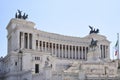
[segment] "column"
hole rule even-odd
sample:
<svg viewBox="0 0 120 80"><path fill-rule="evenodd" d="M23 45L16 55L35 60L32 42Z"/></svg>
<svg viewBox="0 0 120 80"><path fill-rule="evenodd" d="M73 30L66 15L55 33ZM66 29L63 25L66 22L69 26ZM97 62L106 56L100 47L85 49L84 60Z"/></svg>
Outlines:
<svg viewBox="0 0 120 80"><path fill-rule="evenodd" d="M45 45L43 40L42 42L42 47L43 53L45 50Z"/></svg>
<svg viewBox="0 0 120 80"><path fill-rule="evenodd" d="M106 58L106 45L104 45L104 58Z"/></svg>
<svg viewBox="0 0 120 80"><path fill-rule="evenodd" d="M46 51L46 41L45 43L45 53Z"/></svg>
<svg viewBox="0 0 120 80"><path fill-rule="evenodd" d="M65 44L65 59L67 57L66 46Z"/></svg>
<svg viewBox="0 0 120 80"><path fill-rule="evenodd" d="M56 52L58 58L58 44L56 44Z"/></svg>
<svg viewBox="0 0 120 80"><path fill-rule="evenodd" d="M25 48L24 47L24 38L25 34L23 33L22 32L21 41L21 49Z"/></svg>
<svg viewBox="0 0 120 80"><path fill-rule="evenodd" d="M102 58L104 58L104 49L102 44Z"/></svg>
<svg viewBox="0 0 120 80"><path fill-rule="evenodd" d="M71 51L72 48L70 44L70 59L72 59L72 49Z"/></svg>
<svg viewBox="0 0 120 80"><path fill-rule="evenodd" d="M27 49L27 45L28 41L27 39L28 39L27 33L24 33L24 48Z"/></svg>
<svg viewBox="0 0 120 80"><path fill-rule="evenodd" d="M15 36L16 36L16 44L14 44L14 49L19 49L20 48L19 41L20 41L20 31L17 31ZM17 35L17 36L16 35Z"/></svg>
<svg viewBox="0 0 120 80"><path fill-rule="evenodd" d="M105 46L105 59L106 57L106 44Z"/></svg>
<svg viewBox="0 0 120 80"><path fill-rule="evenodd" d="M110 45L107 45L107 56L110 60L110 53L109 55L110 51Z"/></svg>
<svg viewBox="0 0 120 80"><path fill-rule="evenodd" d="M41 41L41 50L43 53L43 41Z"/></svg>
<svg viewBox="0 0 120 80"><path fill-rule="evenodd" d="M68 45L66 45L66 58L68 58Z"/></svg>
<svg viewBox="0 0 120 80"><path fill-rule="evenodd" d="M68 57L70 60L70 45L68 45Z"/></svg>
<svg viewBox="0 0 120 80"><path fill-rule="evenodd" d="M75 59L77 59L76 52L76 47L78 46L75 46L75 54L74 52L75 56Z"/></svg>
<svg viewBox="0 0 120 80"><path fill-rule="evenodd" d="M85 47L83 47L83 60L85 60Z"/></svg>
<svg viewBox="0 0 120 80"><path fill-rule="evenodd" d="M108 58L108 46L106 44L106 58Z"/></svg>
<svg viewBox="0 0 120 80"><path fill-rule="evenodd" d="M40 50L40 43L38 38L38 50Z"/></svg>
<svg viewBox="0 0 120 80"><path fill-rule="evenodd" d="M105 45L103 45L103 49L104 57L105 59Z"/></svg>
<svg viewBox="0 0 120 80"><path fill-rule="evenodd" d="M78 45L78 59L80 59L80 47Z"/></svg>
<svg viewBox="0 0 120 80"><path fill-rule="evenodd" d="M106 47L106 59L107 57L107 51L108 53L107 48L107 44Z"/></svg>
<svg viewBox="0 0 120 80"><path fill-rule="evenodd" d="M61 55L62 53L62 59L64 55L63 52L63 43L62 46L62 50Z"/></svg>
<svg viewBox="0 0 120 80"><path fill-rule="evenodd" d="M29 33L27 33L28 38L27 41L28 39L27 43L27 47L29 50Z"/></svg>
<svg viewBox="0 0 120 80"><path fill-rule="evenodd" d="M53 54L55 57L55 43L53 43Z"/></svg>
<svg viewBox="0 0 120 80"><path fill-rule="evenodd" d="M51 51L52 49L51 53L53 56L53 43L51 43Z"/></svg>
<svg viewBox="0 0 120 80"><path fill-rule="evenodd" d="M100 56L102 59L102 45L100 45L101 56Z"/></svg>
<svg viewBox="0 0 120 80"><path fill-rule="evenodd" d="M41 41L41 53L43 50L43 41Z"/></svg>
<svg viewBox="0 0 120 80"><path fill-rule="evenodd" d="M72 54L72 60L73 58L73 46L71 46L72 48L71 52Z"/></svg>
<svg viewBox="0 0 120 80"><path fill-rule="evenodd" d="M60 44L60 56L62 59L62 44Z"/></svg>
<svg viewBox="0 0 120 80"><path fill-rule="evenodd" d="M50 52L50 46L49 42L46 42L47 47L46 45L47 51L49 54Z"/></svg>
<svg viewBox="0 0 120 80"><path fill-rule="evenodd" d="M60 59L60 44L58 44L58 56Z"/></svg>
<svg viewBox="0 0 120 80"><path fill-rule="evenodd" d="M102 45L102 58L104 58L104 47L103 46L105 45Z"/></svg>
<svg viewBox="0 0 120 80"><path fill-rule="evenodd" d="M87 60L88 48L87 46L86 49L86 60Z"/></svg>
<svg viewBox="0 0 120 80"><path fill-rule="evenodd" d="M55 56L57 56L56 52L57 54L56 50L57 52L56 47L56 43L55 45Z"/></svg>
<svg viewBox="0 0 120 80"><path fill-rule="evenodd" d="M19 49L21 49L22 45L21 46L22 42L21 44L22 40L22 32L19 32L19 40L18 38Z"/></svg>
<svg viewBox="0 0 120 80"><path fill-rule="evenodd" d="M85 61L86 59L86 46L85 48Z"/></svg>
<svg viewBox="0 0 120 80"><path fill-rule="evenodd" d="M78 46L76 46L76 59L78 60L79 59L78 56Z"/></svg>
<svg viewBox="0 0 120 80"><path fill-rule="evenodd" d="M80 61L82 57L82 50L80 45Z"/></svg>
<svg viewBox="0 0 120 80"><path fill-rule="evenodd" d="M65 45L63 45L63 58L65 58Z"/></svg>
<svg viewBox="0 0 120 80"><path fill-rule="evenodd" d="M32 38L33 40L32 35L30 32L29 37L29 49L32 49L33 44L32 46Z"/></svg>
<svg viewBox="0 0 120 80"><path fill-rule="evenodd" d="M49 51L48 51L51 55L52 53L52 43L49 42Z"/></svg>
<svg viewBox="0 0 120 80"><path fill-rule="evenodd" d="M83 61L83 47L81 45L81 58Z"/></svg>
<svg viewBox="0 0 120 80"><path fill-rule="evenodd" d="M38 41L37 39L35 45L36 43L35 47L36 45L36 50L38 50Z"/></svg>

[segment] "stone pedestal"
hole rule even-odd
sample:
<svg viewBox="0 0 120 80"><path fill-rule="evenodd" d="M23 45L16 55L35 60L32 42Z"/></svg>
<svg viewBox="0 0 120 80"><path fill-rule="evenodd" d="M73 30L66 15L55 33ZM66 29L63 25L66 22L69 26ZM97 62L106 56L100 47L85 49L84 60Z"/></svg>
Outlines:
<svg viewBox="0 0 120 80"><path fill-rule="evenodd" d="M44 67L44 70L45 80L52 80L52 72L51 67Z"/></svg>
<svg viewBox="0 0 120 80"><path fill-rule="evenodd" d="M95 62L99 60L100 60L100 52L98 47L94 47L96 48L90 48L90 49L87 55L87 60L90 61L95 61Z"/></svg>

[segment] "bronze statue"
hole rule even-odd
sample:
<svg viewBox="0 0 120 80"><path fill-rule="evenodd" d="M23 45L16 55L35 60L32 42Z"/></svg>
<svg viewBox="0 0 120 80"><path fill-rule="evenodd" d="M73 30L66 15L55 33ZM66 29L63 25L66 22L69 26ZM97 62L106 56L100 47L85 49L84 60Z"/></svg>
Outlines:
<svg viewBox="0 0 120 80"><path fill-rule="evenodd" d="M18 10L18 12L16 12L15 17L16 18L22 19L26 20L28 17L28 15L24 13L22 16L22 11Z"/></svg>
<svg viewBox="0 0 120 80"><path fill-rule="evenodd" d="M92 38L90 46L92 48L97 46L97 42L99 41L92 39L94 38Z"/></svg>
<svg viewBox="0 0 120 80"><path fill-rule="evenodd" d="M18 18L22 18L22 11L18 10L18 15L19 13Z"/></svg>
<svg viewBox="0 0 120 80"><path fill-rule="evenodd" d="M99 29L95 30L95 27L94 30L92 26L89 26L89 27L91 30L89 34L95 33L99 33Z"/></svg>
<svg viewBox="0 0 120 80"><path fill-rule="evenodd" d="M99 33L99 29L98 28L95 32L95 33Z"/></svg>
<svg viewBox="0 0 120 80"><path fill-rule="evenodd" d="M15 14L15 18L18 18L17 13Z"/></svg>
<svg viewBox="0 0 120 80"><path fill-rule="evenodd" d="M27 16L24 12L23 19L27 19L28 18L28 14Z"/></svg>

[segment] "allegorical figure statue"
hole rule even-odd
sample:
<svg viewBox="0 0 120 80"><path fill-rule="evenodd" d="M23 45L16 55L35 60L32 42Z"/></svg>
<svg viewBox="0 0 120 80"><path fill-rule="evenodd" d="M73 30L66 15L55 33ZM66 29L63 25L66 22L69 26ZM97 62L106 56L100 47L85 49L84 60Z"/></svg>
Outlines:
<svg viewBox="0 0 120 80"><path fill-rule="evenodd" d="M51 65L50 59L51 58L47 57L46 56L45 67L51 67L52 69L52 63Z"/></svg>
<svg viewBox="0 0 120 80"><path fill-rule="evenodd" d="M16 18L22 19L26 20L28 17L28 15L24 13L22 16L22 11L18 10L18 12L16 12L15 17Z"/></svg>
<svg viewBox="0 0 120 80"><path fill-rule="evenodd" d="M94 27L94 30L92 26L89 26L89 27L91 30L89 34L95 33L99 33L99 29L95 29Z"/></svg>

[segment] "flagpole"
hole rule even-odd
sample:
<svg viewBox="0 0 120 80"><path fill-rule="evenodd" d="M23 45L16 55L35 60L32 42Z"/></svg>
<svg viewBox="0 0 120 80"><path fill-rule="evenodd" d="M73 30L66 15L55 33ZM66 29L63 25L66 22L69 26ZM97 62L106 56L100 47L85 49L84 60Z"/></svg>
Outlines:
<svg viewBox="0 0 120 80"><path fill-rule="evenodd" d="M118 43L118 61L119 59L119 33L117 33L117 37Z"/></svg>
<svg viewBox="0 0 120 80"><path fill-rule="evenodd" d="M113 52L112 50L113 56L112 54L113 60L114 62L114 48L113 46L113 50L112 48Z"/></svg>

